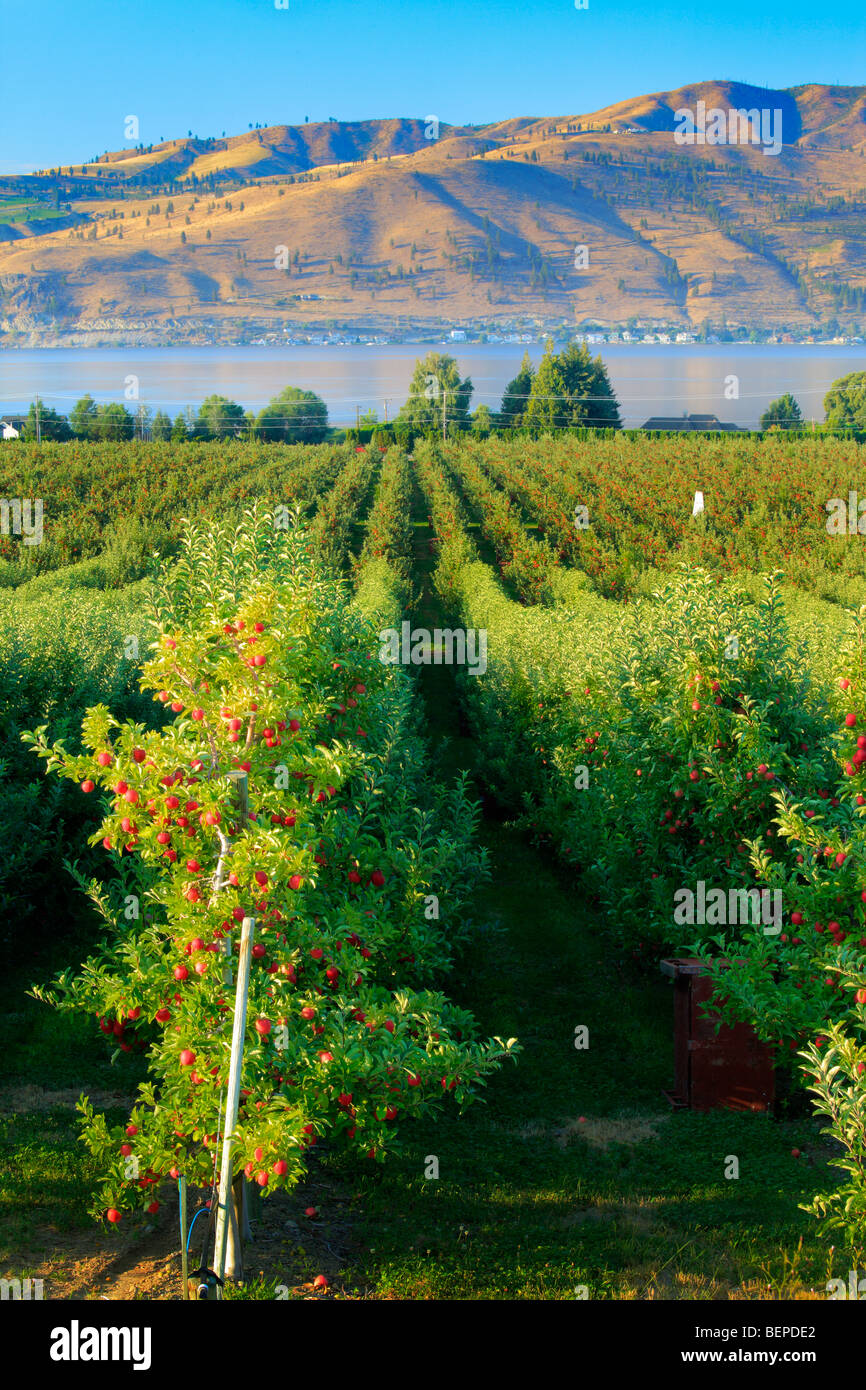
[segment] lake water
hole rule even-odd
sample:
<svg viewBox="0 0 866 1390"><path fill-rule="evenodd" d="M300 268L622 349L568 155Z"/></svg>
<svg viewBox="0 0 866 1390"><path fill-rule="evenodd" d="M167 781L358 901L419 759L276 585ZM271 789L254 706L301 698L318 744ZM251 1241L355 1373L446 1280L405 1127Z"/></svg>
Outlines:
<svg viewBox="0 0 866 1390"><path fill-rule="evenodd" d="M397 344L368 346L279 346L6 350L0 356L0 414L26 411L37 390L45 404L65 414L79 397L88 392L99 402L117 400L130 404L128 377L136 377L140 401L174 415L214 392L238 401L247 409L258 410L287 384L313 390L326 401L333 425L354 424L357 410L377 409L380 419L393 418L406 397L415 361L429 350L429 345ZM789 390L799 402L805 419L823 420L823 398L832 381L849 372L866 370L866 346L621 344L592 347L605 359L626 426L639 426L651 415L679 416L685 413L714 413L722 420L753 428L769 402ZM516 373L525 349L536 363L542 356L543 344L444 344L434 350L451 353L474 386L472 408L482 403L498 409L505 386Z"/></svg>

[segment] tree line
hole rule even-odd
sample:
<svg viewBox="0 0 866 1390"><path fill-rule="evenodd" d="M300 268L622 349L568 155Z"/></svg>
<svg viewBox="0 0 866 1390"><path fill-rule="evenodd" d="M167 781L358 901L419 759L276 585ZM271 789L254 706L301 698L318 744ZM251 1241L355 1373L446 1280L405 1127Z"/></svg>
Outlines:
<svg viewBox="0 0 866 1390"><path fill-rule="evenodd" d="M116 402L98 404L89 393L80 399L67 417L42 404L32 403L19 431L24 439L122 441L136 438L179 442L233 438L286 443L319 443L338 434L359 440L374 434L409 443L416 435L470 432L482 436L494 431L584 429L622 429L619 407L601 356L592 358L585 345L572 343L557 353L550 338L537 368L525 352L517 375L506 386L498 412L481 403L472 413L473 381L462 377L454 357L433 351L416 363L407 398L391 425L381 423L374 409L359 417L357 428L339 432L329 425L327 404L314 392L288 385L256 414L223 395L210 394L193 413L191 407L172 418L161 408L154 412L142 404L135 412ZM824 429L866 433L866 372L853 372L835 381L826 395ZM758 430L805 428L799 404L789 392L770 404L760 418Z"/></svg>
<svg viewBox="0 0 866 1390"><path fill-rule="evenodd" d="M217 440L227 438L244 438L293 443L318 443L330 433L326 405L315 393L289 385L257 414L222 395L212 394L203 400L195 413L189 408L173 419L162 409L153 412L143 404L132 412L117 401L98 405L89 393L80 399L67 417L42 404L31 404L21 432L23 439L113 441L147 438L158 441Z"/></svg>

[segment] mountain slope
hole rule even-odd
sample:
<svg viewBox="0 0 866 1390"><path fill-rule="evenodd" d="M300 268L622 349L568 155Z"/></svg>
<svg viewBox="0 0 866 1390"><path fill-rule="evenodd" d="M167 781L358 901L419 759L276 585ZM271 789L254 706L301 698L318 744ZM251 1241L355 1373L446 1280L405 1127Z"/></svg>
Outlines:
<svg viewBox="0 0 866 1390"><path fill-rule="evenodd" d="M89 166L0 182L0 195L50 199L86 224L29 224L0 247L0 331L7 342L59 341L77 334L151 334L153 340L235 336L256 328L311 323L381 324L541 321L621 323L631 319L695 328L705 322L792 329L818 326L834 316L846 326L866 324L866 89L809 85L781 92L720 80L630 99L587 115L513 118L472 130L410 119L272 127L212 141L187 138L146 150L116 152ZM755 145L679 145L673 137L676 110L704 108L782 110L782 150L772 157Z"/></svg>

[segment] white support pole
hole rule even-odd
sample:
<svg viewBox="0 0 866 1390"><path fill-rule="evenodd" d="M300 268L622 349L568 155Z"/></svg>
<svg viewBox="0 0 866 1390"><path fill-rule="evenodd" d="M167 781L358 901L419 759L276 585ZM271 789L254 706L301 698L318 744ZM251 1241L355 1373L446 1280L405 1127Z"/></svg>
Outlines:
<svg viewBox="0 0 866 1390"><path fill-rule="evenodd" d="M249 802L248 779L247 772L240 770L234 770L228 773L228 780L236 795L238 822L236 839L247 830L249 823ZM232 944L230 935L226 935L223 942L223 951L225 958L223 977L225 983L230 985L232 981Z"/></svg>
<svg viewBox="0 0 866 1390"><path fill-rule="evenodd" d="M181 1176L178 1185L179 1189L180 1223L182 1255L182 1297L185 1301L189 1299L188 1280L188 1252L187 1247L188 1235L187 1212L187 1185L185 1176Z"/></svg>
<svg viewBox="0 0 866 1390"><path fill-rule="evenodd" d="M252 1239L252 1232L249 1217L249 1183L240 1175L234 1182L233 1218L229 1227L226 1266L230 1277L242 1278L242 1251L243 1243ZM235 840L249 828L249 797L248 774L239 768L228 773L228 780L235 794L239 819ZM233 980L232 943L229 935L223 941L224 966L223 977L225 985L232 986Z"/></svg>
<svg viewBox="0 0 866 1390"><path fill-rule="evenodd" d="M232 1171L232 1148L239 1107L251 960L256 918L244 917L240 945L232 1043L224 1130L216 1228L214 1270L221 1279L225 1277L228 1236L232 1217L233 1192Z"/></svg>

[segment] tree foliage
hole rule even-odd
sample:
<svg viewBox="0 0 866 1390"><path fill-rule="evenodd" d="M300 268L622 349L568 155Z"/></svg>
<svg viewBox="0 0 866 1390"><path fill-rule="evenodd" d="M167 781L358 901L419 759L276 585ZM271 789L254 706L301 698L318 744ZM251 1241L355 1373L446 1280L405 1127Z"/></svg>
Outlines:
<svg viewBox="0 0 866 1390"><path fill-rule="evenodd" d="M786 429L801 427L803 419L801 410L798 403L791 393L786 393L779 398L771 402L767 409L760 418L759 429L763 431L774 427Z"/></svg>
<svg viewBox="0 0 866 1390"><path fill-rule="evenodd" d="M838 428L866 430L866 372L855 372L847 374L833 383L824 400L827 425Z"/></svg>
<svg viewBox="0 0 866 1390"><path fill-rule="evenodd" d="M442 429L444 408L447 423L459 429L469 428L469 408L473 387L470 379L461 380L456 360L451 356L431 351L426 357L417 362L410 386L409 398L399 411L398 420L419 429Z"/></svg>
<svg viewBox="0 0 866 1390"><path fill-rule="evenodd" d="M500 415L500 424L507 428L520 424L527 406L533 383L535 371L527 350L524 354L518 374L507 386L502 400Z"/></svg>
<svg viewBox="0 0 866 1390"><path fill-rule="evenodd" d="M328 417L325 402L314 392L287 385L261 412L256 422L256 432L261 438L272 442L276 441L292 443L319 443L326 437L328 429Z"/></svg>
<svg viewBox="0 0 866 1390"><path fill-rule="evenodd" d="M621 428L618 405L601 357L592 358L584 344L571 343L559 354L554 353L552 340L548 339L543 358L533 379L529 399L521 423L530 426L559 428L573 426L604 428Z"/></svg>
<svg viewBox="0 0 866 1390"><path fill-rule="evenodd" d="M241 432L245 423L245 414L242 406L218 394L211 394L201 403L194 426L195 437L207 440L237 437Z"/></svg>

